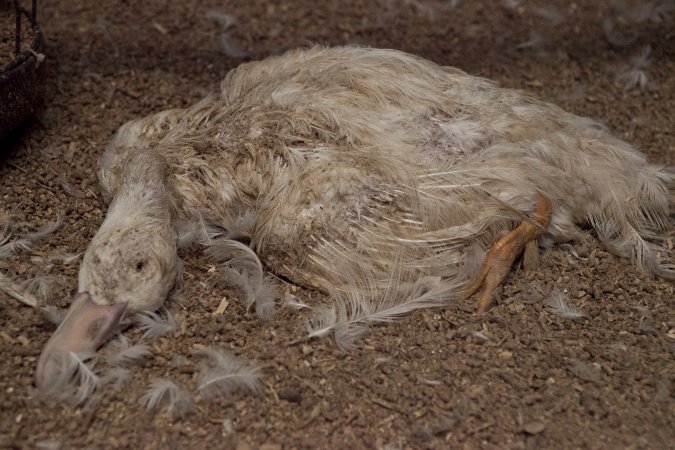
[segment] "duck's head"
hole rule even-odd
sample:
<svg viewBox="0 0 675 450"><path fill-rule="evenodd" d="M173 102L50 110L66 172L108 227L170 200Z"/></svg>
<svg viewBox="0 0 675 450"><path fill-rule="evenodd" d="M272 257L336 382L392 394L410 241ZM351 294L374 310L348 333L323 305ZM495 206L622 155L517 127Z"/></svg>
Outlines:
<svg viewBox="0 0 675 450"><path fill-rule="evenodd" d="M85 254L79 273L79 292L88 292L93 303L100 305L127 304L127 308L132 312L145 311L153 311L162 305L175 282L177 264L176 241L173 231L165 224L146 220L140 223L130 224L108 228L104 224L93 239Z"/></svg>
<svg viewBox="0 0 675 450"><path fill-rule="evenodd" d="M118 217L111 211L87 249L79 273L79 292L74 298L65 318L48 342L39 359L36 374L36 384L38 388L45 386L60 370L61 365L71 352L94 351L117 331L120 319L127 312L154 311L162 305L175 283L178 263L175 235L167 220L158 220L145 215L141 218L126 211L126 215Z"/></svg>

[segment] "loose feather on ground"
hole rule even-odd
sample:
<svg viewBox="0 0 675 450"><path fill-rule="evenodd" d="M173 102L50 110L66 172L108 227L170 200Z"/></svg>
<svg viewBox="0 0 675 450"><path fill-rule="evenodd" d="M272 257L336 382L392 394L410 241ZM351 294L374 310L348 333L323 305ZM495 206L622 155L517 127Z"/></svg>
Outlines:
<svg viewBox="0 0 675 450"><path fill-rule="evenodd" d="M227 396L236 392L249 392L257 394L262 391L262 372L258 367L226 350L211 347L207 347L199 350L195 350L195 354L206 357L197 378L198 390L205 399L219 395Z"/></svg>
<svg viewBox="0 0 675 450"><path fill-rule="evenodd" d="M193 410L193 403L190 394L170 379L160 378L151 383L139 399L139 401L147 410L159 410L167 412L174 420L182 417L189 413Z"/></svg>
<svg viewBox="0 0 675 450"><path fill-rule="evenodd" d="M545 303L548 312L554 315L567 319L578 319L584 317L585 313L579 309L571 306L568 303L568 296L564 291L556 289L551 292Z"/></svg>
<svg viewBox="0 0 675 450"><path fill-rule="evenodd" d="M174 331L178 329L180 325L176 317L169 311L166 310L164 316L156 312L148 312L140 313L135 315L135 320L144 332L142 339L150 341L158 338Z"/></svg>

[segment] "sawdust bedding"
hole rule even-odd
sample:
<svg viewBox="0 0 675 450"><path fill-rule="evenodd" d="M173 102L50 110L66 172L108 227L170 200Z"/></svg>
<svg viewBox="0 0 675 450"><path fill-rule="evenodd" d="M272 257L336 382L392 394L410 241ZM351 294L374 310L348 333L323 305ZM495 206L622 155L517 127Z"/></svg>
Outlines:
<svg viewBox="0 0 675 450"><path fill-rule="evenodd" d="M471 304L459 303L447 309L420 311L393 324L373 328L358 352L345 354L328 339L288 344L303 335L307 311L291 304L320 304L321 294L282 283L283 300L273 322L261 322L236 299L237 292L213 286L214 269L195 251L185 253L184 292L167 305L180 324L148 345L151 356L130 367L131 377L120 390L110 390L98 402L76 408L42 403L34 397L33 376L36 359L54 327L41 309L28 307L0 292L0 393L0 445L11 448L331 448L667 448L675 439L675 321L673 313L674 284L645 276L598 246L590 233L583 242L542 251L537 271L515 270L501 289L500 304L483 317L474 315ZM315 2L300 0L284 3L239 0L228 2L123 3L52 2L43 4L40 16L47 40L48 86L43 112L2 143L0 210L13 222L15 237L52 223L61 213L64 224L25 252L0 260L0 270L17 281L46 277L52 293L42 291L48 304L63 309L76 288L78 257L102 221L105 209L96 180L96 159L116 128L127 120L166 108L191 104L215 87L227 71L247 58L256 59L310 42L398 48L499 81L502 85L525 89L570 111L601 120L623 138L637 145L654 161L675 165L672 113L675 106L675 29L664 15L628 23L625 10L608 11L604 2L461 2L421 1L328 2L318 9ZM260 394L196 395L201 360L194 352L207 346L227 350L259 367L263 375ZM192 395L193 408L184 415L146 410L148 385L166 377ZM570 319L551 313L560 297L583 317ZM141 340L144 330L136 326L124 333L132 343ZM237 19L234 25L223 19L225 13Z"/></svg>

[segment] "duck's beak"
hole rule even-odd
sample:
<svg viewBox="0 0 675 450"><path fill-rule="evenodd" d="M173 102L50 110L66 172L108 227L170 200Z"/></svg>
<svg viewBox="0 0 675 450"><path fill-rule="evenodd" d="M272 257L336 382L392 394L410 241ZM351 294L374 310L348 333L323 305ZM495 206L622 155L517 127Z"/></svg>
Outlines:
<svg viewBox="0 0 675 450"><path fill-rule="evenodd" d="M97 305L91 299L88 293L77 293L74 298L65 318L47 343L39 358L36 371L36 385L38 389L44 388L57 375L65 358L72 352L94 351L113 335L126 308L127 303L120 303L109 305Z"/></svg>

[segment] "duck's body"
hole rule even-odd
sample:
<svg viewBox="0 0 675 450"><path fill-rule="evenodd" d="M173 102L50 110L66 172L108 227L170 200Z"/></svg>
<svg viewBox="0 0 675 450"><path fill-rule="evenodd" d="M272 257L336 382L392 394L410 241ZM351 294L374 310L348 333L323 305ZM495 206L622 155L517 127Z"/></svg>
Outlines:
<svg viewBox="0 0 675 450"><path fill-rule="evenodd" d="M391 259L387 251L401 252L418 260L432 260L437 272L462 262L462 248L479 240L487 248L496 235L532 213L538 191L550 199L555 209L545 236L549 241L568 241L580 235L578 225L592 222L605 242L623 254L632 254L637 237L666 226L669 212L668 176L662 168L646 164L644 156L627 144L613 137L595 122L568 113L516 91L497 88L493 83L397 51L355 48L315 48L243 65L230 73L221 85L221 92L208 97L191 108L171 110L128 123L120 130L104 156L100 176L104 190L112 197L119 191L124 162L132 152L156 151L166 158L168 169L167 185L172 194L175 220L202 217L219 224L229 224L233 217L252 215L251 245L271 269L316 286L332 253L330 245L341 246L367 267ZM636 261L648 266L649 254Z"/></svg>
<svg viewBox="0 0 675 450"><path fill-rule="evenodd" d="M247 239L268 268L299 283L314 286L339 297L344 289L357 289L360 279L371 296L391 288L390 277L423 282L420 292L437 291L432 304L441 304L457 296L466 279L460 274L467 249L475 244L485 250L504 232L532 215L540 195L550 200L553 214L540 242L570 241L580 235L579 225L591 224L607 247L657 275L675 278L672 254L644 239L659 238L668 227L674 174L646 162L644 156L628 144L613 137L600 125L518 92L499 88L488 81L398 51L356 48L312 48L242 65L227 75L220 90L189 108L166 111L123 125L103 156L100 174L101 185L112 201L105 223L89 247L80 274L80 291L89 293L96 304L127 302L135 309L151 309L160 305L174 282L178 222L204 220L227 229L236 217L247 217ZM146 250L159 254L155 279L162 282L143 302L118 293L119 280L132 287L135 282L113 272L129 270L110 250L127 254ZM161 230L141 245L127 245L130 229Z"/></svg>

